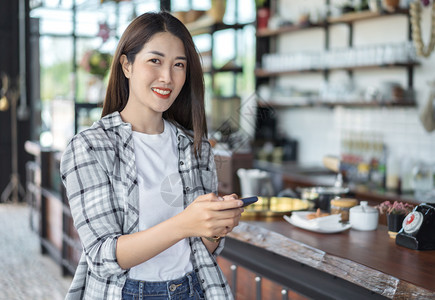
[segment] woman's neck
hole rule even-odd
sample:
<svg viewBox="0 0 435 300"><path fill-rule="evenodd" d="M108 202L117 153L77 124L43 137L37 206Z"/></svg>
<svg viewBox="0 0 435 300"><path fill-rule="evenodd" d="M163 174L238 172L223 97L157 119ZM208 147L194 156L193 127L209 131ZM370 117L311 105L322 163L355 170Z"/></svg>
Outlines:
<svg viewBox="0 0 435 300"><path fill-rule="evenodd" d="M162 114L138 114L137 111L133 112L126 107L120 114L123 121L132 124L132 130L135 131L148 134L161 134L164 130L164 124Z"/></svg>

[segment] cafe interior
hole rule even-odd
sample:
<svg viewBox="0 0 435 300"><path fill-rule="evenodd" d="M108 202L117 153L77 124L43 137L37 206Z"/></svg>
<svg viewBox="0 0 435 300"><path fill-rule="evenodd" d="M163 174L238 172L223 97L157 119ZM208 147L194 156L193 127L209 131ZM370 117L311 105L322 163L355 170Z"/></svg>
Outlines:
<svg viewBox="0 0 435 300"><path fill-rule="evenodd" d="M25 224L39 240L40 254L51 259L65 278L74 274L82 251L80 239L74 225L59 169L61 157L71 138L100 119L113 55L120 37L130 22L144 12L166 10L182 21L190 32L201 59L205 88L205 107L209 141L213 150L220 196L235 193L241 198L256 197L256 202L246 207L238 226L226 236L224 250L216 259L237 299L435 299L435 39L435 0L179 0L2 0L0 6L0 194L0 205L24 205L29 216Z"/></svg>

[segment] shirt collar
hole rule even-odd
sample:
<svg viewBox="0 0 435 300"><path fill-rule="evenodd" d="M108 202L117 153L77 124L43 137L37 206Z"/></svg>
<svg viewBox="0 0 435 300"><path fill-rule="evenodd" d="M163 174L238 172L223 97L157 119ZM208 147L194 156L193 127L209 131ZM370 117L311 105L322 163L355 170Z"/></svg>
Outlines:
<svg viewBox="0 0 435 300"><path fill-rule="evenodd" d="M114 112L105 116L99 120L100 125L105 129L110 129L124 124L132 126L130 124L123 122L119 112L117 111Z"/></svg>
<svg viewBox="0 0 435 300"><path fill-rule="evenodd" d="M105 116L98 121L98 122L103 128L104 129L112 129L116 127L123 126L127 126L129 129L131 135L131 124L123 121L119 112L117 111L116 111L112 113ZM188 134L186 134L184 130L180 128L179 124L175 124L176 130L177 140L179 141L184 140L189 142L193 144L193 137Z"/></svg>

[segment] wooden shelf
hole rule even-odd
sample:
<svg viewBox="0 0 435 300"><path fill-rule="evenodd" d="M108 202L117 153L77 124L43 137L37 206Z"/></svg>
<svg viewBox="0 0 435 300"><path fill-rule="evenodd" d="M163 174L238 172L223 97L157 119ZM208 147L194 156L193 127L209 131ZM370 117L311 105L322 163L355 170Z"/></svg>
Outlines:
<svg viewBox="0 0 435 300"><path fill-rule="evenodd" d="M255 76L257 76L259 78L264 78L280 76L285 75L289 75L305 73L316 73L321 71L320 69L316 69L298 70L278 71L269 71L262 69L256 69L255 72Z"/></svg>
<svg viewBox="0 0 435 300"><path fill-rule="evenodd" d="M416 61L415 62L401 63L402 62L397 63L385 64L378 64L368 65L356 66L344 67L328 68L324 70L342 70L346 71L359 70L363 70L377 68L400 68L415 67L420 65L420 63Z"/></svg>
<svg viewBox="0 0 435 300"><path fill-rule="evenodd" d="M405 68L418 66L421 64L418 62L411 62L407 63L395 63L391 64L371 65L360 66L338 67L329 68L313 69L298 70L278 71L268 71L260 68L255 70L255 75L260 78L275 77L277 76L288 75L306 73L312 73L330 71L350 71L365 70L377 68Z"/></svg>
<svg viewBox="0 0 435 300"><path fill-rule="evenodd" d="M264 29L258 30L256 34L258 38L259 37L267 37L276 36L281 34L305 30L316 28L324 28L326 25L326 23L321 23L317 24L297 25L289 25L281 27L277 29Z"/></svg>
<svg viewBox="0 0 435 300"><path fill-rule="evenodd" d="M318 28L324 28L331 24L344 23L352 23L357 21L366 20L388 16L401 15L407 15L409 12L409 10L398 10L392 13L386 12L379 12L365 11L349 13L344 14L338 17L329 17L326 22L312 24L298 25L300 24L282 26L282 27L275 29L262 29L257 31L257 37L269 37L276 36L282 34L311 29Z"/></svg>
<svg viewBox="0 0 435 300"><path fill-rule="evenodd" d="M225 68L213 69L208 68L203 70L204 73L209 74L213 74L226 72L241 73L243 72L243 67L233 67L229 68Z"/></svg>
<svg viewBox="0 0 435 300"><path fill-rule="evenodd" d="M342 15L338 17L330 17L327 19L329 24L346 23L352 23L356 21L366 20L383 17L387 16L402 15L408 15L409 11L410 10L404 9L400 9L393 12L378 12L366 11L347 13Z"/></svg>
<svg viewBox="0 0 435 300"><path fill-rule="evenodd" d="M363 108L386 107L393 108L416 107L416 101L392 102L394 101L386 102L371 102L361 101L351 102L347 101L327 102L323 102L317 99L318 100L307 100L307 103L302 104L298 104L275 102L271 101L263 102L259 102L258 105L260 107L285 108L307 108L320 107L331 108L335 107L342 106L350 108Z"/></svg>
<svg viewBox="0 0 435 300"><path fill-rule="evenodd" d="M75 108L77 109L81 109L82 108L87 109L102 108L103 104L102 102L100 103L89 103L83 102L85 103L80 103L76 102L75 104Z"/></svg>
<svg viewBox="0 0 435 300"><path fill-rule="evenodd" d="M232 96L214 96L213 99L221 101L231 101L236 99L240 100L241 99L239 95L234 95Z"/></svg>
<svg viewBox="0 0 435 300"><path fill-rule="evenodd" d="M259 102L256 104L260 107L263 107L268 108L266 107L279 109L281 108L285 109L286 108L310 108L314 106L312 103L299 104L283 103L276 102L270 101L262 101L264 102Z"/></svg>
<svg viewBox="0 0 435 300"><path fill-rule="evenodd" d="M190 23L186 24L187 29L188 29L192 36L200 35L203 34L207 34L218 31L222 30L231 29L241 29L245 26L250 24L252 23L240 24L236 24L214 23L209 23L200 21L200 22L196 21L198 22Z"/></svg>

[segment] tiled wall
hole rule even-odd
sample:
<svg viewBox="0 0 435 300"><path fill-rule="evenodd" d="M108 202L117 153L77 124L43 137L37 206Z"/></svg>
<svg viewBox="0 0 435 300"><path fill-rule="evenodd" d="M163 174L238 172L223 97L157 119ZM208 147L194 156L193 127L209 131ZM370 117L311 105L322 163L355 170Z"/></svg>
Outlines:
<svg viewBox="0 0 435 300"><path fill-rule="evenodd" d="M428 133L423 127L419 119L417 108L387 108L353 109L338 107L334 109L321 108L309 109L290 109L279 112L280 126L287 134L300 141L299 158L301 163L312 164L321 164L324 155L339 155L341 150L341 138L346 132L361 133L375 133L381 135L390 155L399 159L406 157L416 160L422 160L428 162L435 163L435 133Z"/></svg>
<svg viewBox="0 0 435 300"><path fill-rule="evenodd" d="M288 108L280 109L278 113L280 130L299 141L299 159L301 163L321 164L323 156L329 154L340 155L340 141L344 132L373 132L381 134L390 154L400 159L404 157L435 163L435 131L431 133L426 132L419 119L420 112L427 102L430 94L430 89L428 82L435 81L435 52L430 58L419 58L421 65L414 70L414 88L417 93L418 107L412 108L351 108L337 107L332 109L324 108ZM359 46L387 43L403 42L407 40L407 18L400 16L390 17L359 22L354 24L354 45ZM324 35L323 30L308 30L284 35L279 39L278 50L283 53L298 51L320 51L323 47ZM407 86L406 69L398 69L377 69L354 72L354 83L358 86L378 85L383 82L394 81ZM323 81L321 74L309 75L284 76L278 80L278 84L285 86L294 86L304 89L310 88L314 89L319 88ZM348 32L346 26L338 25L330 29L330 42L331 48L347 47ZM296 1L282 0L281 11L286 10L294 12L303 10L308 11L315 11L325 2L319 1L303 2L308 8L300 7L302 2ZM430 34L430 10L425 9L422 18L422 33L425 44ZM331 72L330 81L338 82L346 75L339 72Z"/></svg>

